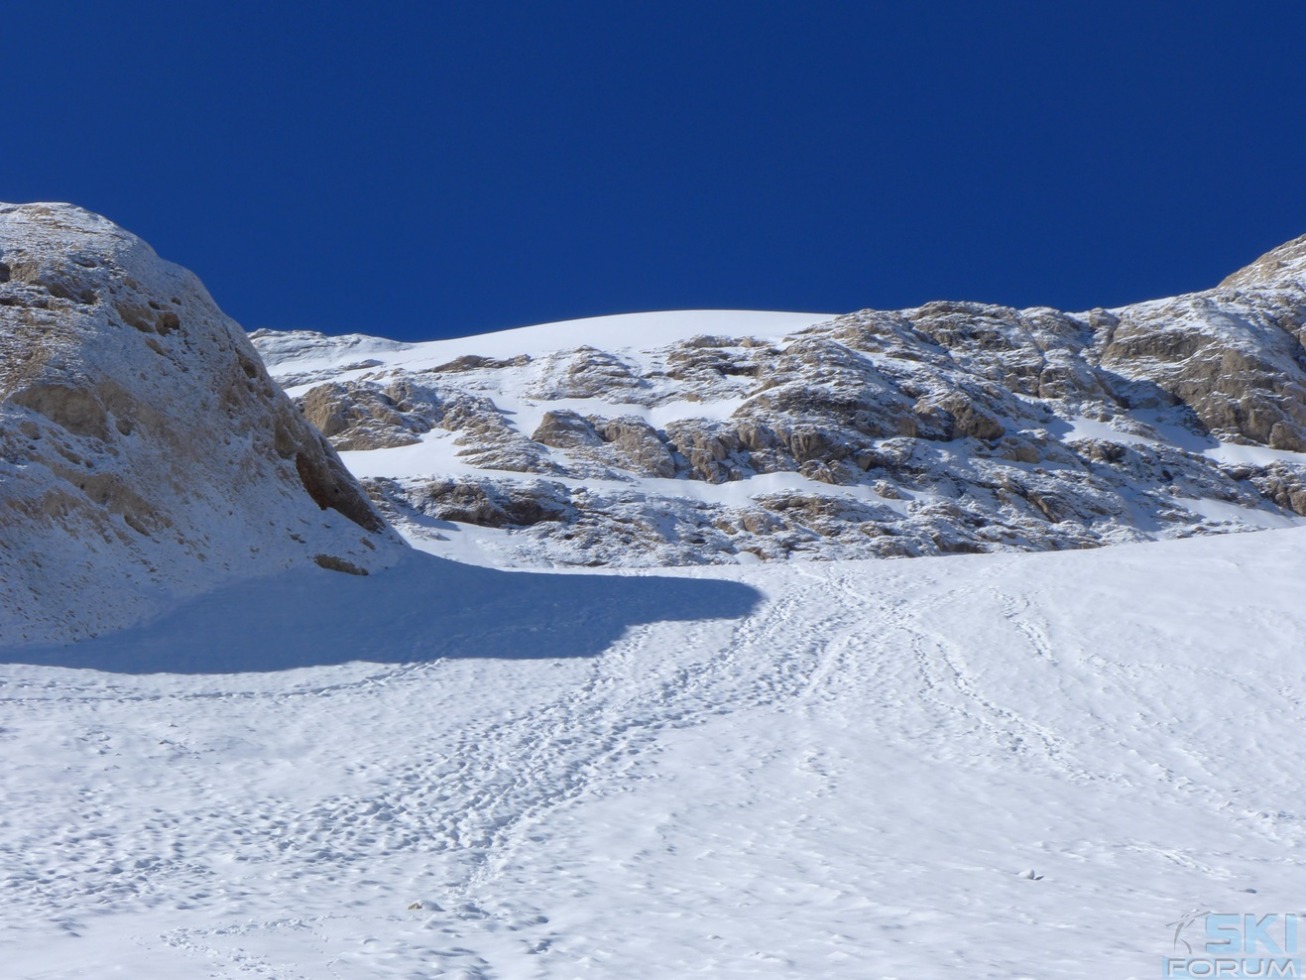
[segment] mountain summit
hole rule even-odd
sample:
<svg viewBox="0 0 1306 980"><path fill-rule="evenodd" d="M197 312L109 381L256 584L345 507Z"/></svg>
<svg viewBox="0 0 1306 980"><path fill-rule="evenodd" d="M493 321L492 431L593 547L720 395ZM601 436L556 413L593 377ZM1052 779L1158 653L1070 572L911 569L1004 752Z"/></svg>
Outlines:
<svg viewBox="0 0 1306 980"><path fill-rule="evenodd" d="M364 572L393 563L404 550L330 447L272 382L240 327L220 312L195 275L160 259L144 242L99 216L66 204L0 205L0 601L0 642L60 642L134 623L177 600L237 579L313 562L326 568Z"/></svg>

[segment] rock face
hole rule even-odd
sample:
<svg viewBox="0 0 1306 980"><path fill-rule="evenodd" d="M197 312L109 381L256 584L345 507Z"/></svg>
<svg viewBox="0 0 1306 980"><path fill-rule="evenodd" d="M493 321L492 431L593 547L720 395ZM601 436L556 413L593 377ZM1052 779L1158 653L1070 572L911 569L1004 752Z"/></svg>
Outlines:
<svg viewBox="0 0 1306 980"><path fill-rule="evenodd" d="M1013 549L1081 548L1115 542L1281 526L1306 515L1306 345L1306 237L1277 249L1210 291L1122 308L1076 313L944 301L898 312L865 310L779 331L722 334L708 313L699 332L658 344L602 343L604 322L596 319L591 340L548 351L548 326L537 328L535 351L511 351L524 332L392 349L383 341L344 337L339 354L322 335L260 333L255 344L283 362L278 377L341 448L374 449L348 455L383 510L412 536L433 542L475 536L501 562L521 564L673 564L801 557L892 557Z"/></svg>
<svg viewBox="0 0 1306 980"><path fill-rule="evenodd" d="M96 215L70 205L0 205L0 615L0 643L60 642L138 622L180 596L195 594L237 577L255 576L296 565L322 564L320 556L361 571L391 565L404 549L327 442L273 383L241 328L221 313L193 274L159 259L145 243Z"/></svg>

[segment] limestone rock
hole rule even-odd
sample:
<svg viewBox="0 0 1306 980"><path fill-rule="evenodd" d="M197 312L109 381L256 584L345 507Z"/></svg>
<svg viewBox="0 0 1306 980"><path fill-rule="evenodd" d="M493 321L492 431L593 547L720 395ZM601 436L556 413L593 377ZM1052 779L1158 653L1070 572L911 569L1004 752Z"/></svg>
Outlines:
<svg viewBox="0 0 1306 980"><path fill-rule="evenodd" d="M338 450L366 450L411 445L420 441L420 435L431 428L431 422L421 414L413 411L410 404L376 385L363 382L331 382L313 388L299 400L299 405L306 418L331 440Z"/></svg>
<svg viewBox="0 0 1306 980"><path fill-rule="evenodd" d="M404 549L330 446L273 383L243 331L220 312L194 275L160 260L145 243L100 217L68 205L0 205L0 344L0 608L0 641L59 642L125 626L161 610L177 597L196 594L231 580L313 563L322 554L365 570L385 567Z"/></svg>
<svg viewBox="0 0 1306 980"><path fill-rule="evenodd" d="M673 455L663 438L654 427L642 419L632 416L614 418L591 418L596 430L613 451L617 463L639 477L672 478L676 473L676 466Z"/></svg>
<svg viewBox="0 0 1306 980"><path fill-rule="evenodd" d="M531 437L533 441L549 447L566 449L591 448L602 446L604 441L595 429L592 423L575 412L564 410L553 410L545 413L539 425Z"/></svg>
<svg viewBox="0 0 1306 980"><path fill-rule="evenodd" d="M1302 235L1269 251L1250 264L1227 277L1220 283L1220 287L1226 289L1292 289L1298 291L1306 290L1306 235Z"/></svg>
<svg viewBox="0 0 1306 980"><path fill-rule="evenodd" d="M457 459L480 470L464 476L406 473L386 500L397 520L418 536L432 486L470 516L467 524L496 528L496 558L524 564L653 564L795 558L901 557L1007 549L1077 548L1160 537L1245 530L1299 520L1306 500L1306 236L1275 250L1211 290L1171 299L1079 313L947 301L900 311L864 310L756 336L731 328L697 330L652 345L628 338L605 347L601 332L582 340L569 325L570 346L513 351L528 331L433 345L441 353L377 352L381 369L364 377L385 391L399 379L439 389L440 405L461 403L456 423L422 408L433 427L422 439L454 437ZM1255 461L1241 468L1223 463L1238 442ZM531 495L556 518L537 520L520 495ZM351 341L343 366L371 346ZM456 485L466 485L472 503L459 501ZM433 373L418 363L440 363L449 370ZM280 357L288 343L267 339Z"/></svg>
<svg viewBox="0 0 1306 980"><path fill-rule="evenodd" d="M501 487L490 481L437 480L423 485L419 509L423 513L441 520L454 521L492 528L527 527L546 521L564 521L572 510L567 502L565 489L557 484L540 483L522 487Z"/></svg>

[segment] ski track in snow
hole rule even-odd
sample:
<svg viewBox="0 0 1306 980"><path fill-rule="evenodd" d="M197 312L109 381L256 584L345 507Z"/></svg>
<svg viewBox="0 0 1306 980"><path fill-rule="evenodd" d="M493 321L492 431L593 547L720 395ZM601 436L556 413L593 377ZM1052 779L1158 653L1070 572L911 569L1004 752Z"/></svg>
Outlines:
<svg viewBox="0 0 1306 980"><path fill-rule="evenodd" d="M1296 912L1306 827L1299 808L1306 616L1299 603L1303 533L1286 531L1076 553L688 570L680 578L745 582L765 597L746 618L637 624L596 656L515 660L449 657L411 664L349 663L258 674L122 674L8 663L1 668L0 952L10 977L269 977L1153 977L1170 948L1167 924L1190 908Z"/></svg>

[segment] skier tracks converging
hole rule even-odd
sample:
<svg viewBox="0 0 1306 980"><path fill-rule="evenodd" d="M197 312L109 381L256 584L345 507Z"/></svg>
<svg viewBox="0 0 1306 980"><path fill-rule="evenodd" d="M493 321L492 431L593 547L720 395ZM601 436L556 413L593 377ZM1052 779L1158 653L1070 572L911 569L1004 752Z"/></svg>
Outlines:
<svg viewBox="0 0 1306 980"><path fill-rule="evenodd" d="M966 744L968 755L978 750L974 743L977 738L1018 755L1027 765L1050 768L1054 772L1079 781L1104 778L1070 761L1067 738L986 694L982 675L972 666L965 650L948 632L925 626L949 609L955 618L958 610L982 601L983 594L998 595L974 580L939 593L935 581L919 580L914 591L892 586L883 591L898 598L888 603L866 595L853 575L843 574L836 580L850 600L866 606L874 603L880 638L871 657L896 663L900 658L899 648L905 645L911 670L886 666L885 673L895 673L891 682L901 696L900 707L918 701L927 714L921 731L885 733L892 737L925 737ZM1045 646L1039 649L1033 628L1021 628L1019 636L1043 657L1049 656ZM1024 646L1017 643L1005 655L1010 658L1026 657ZM887 717L900 726L912 713L901 711Z"/></svg>

